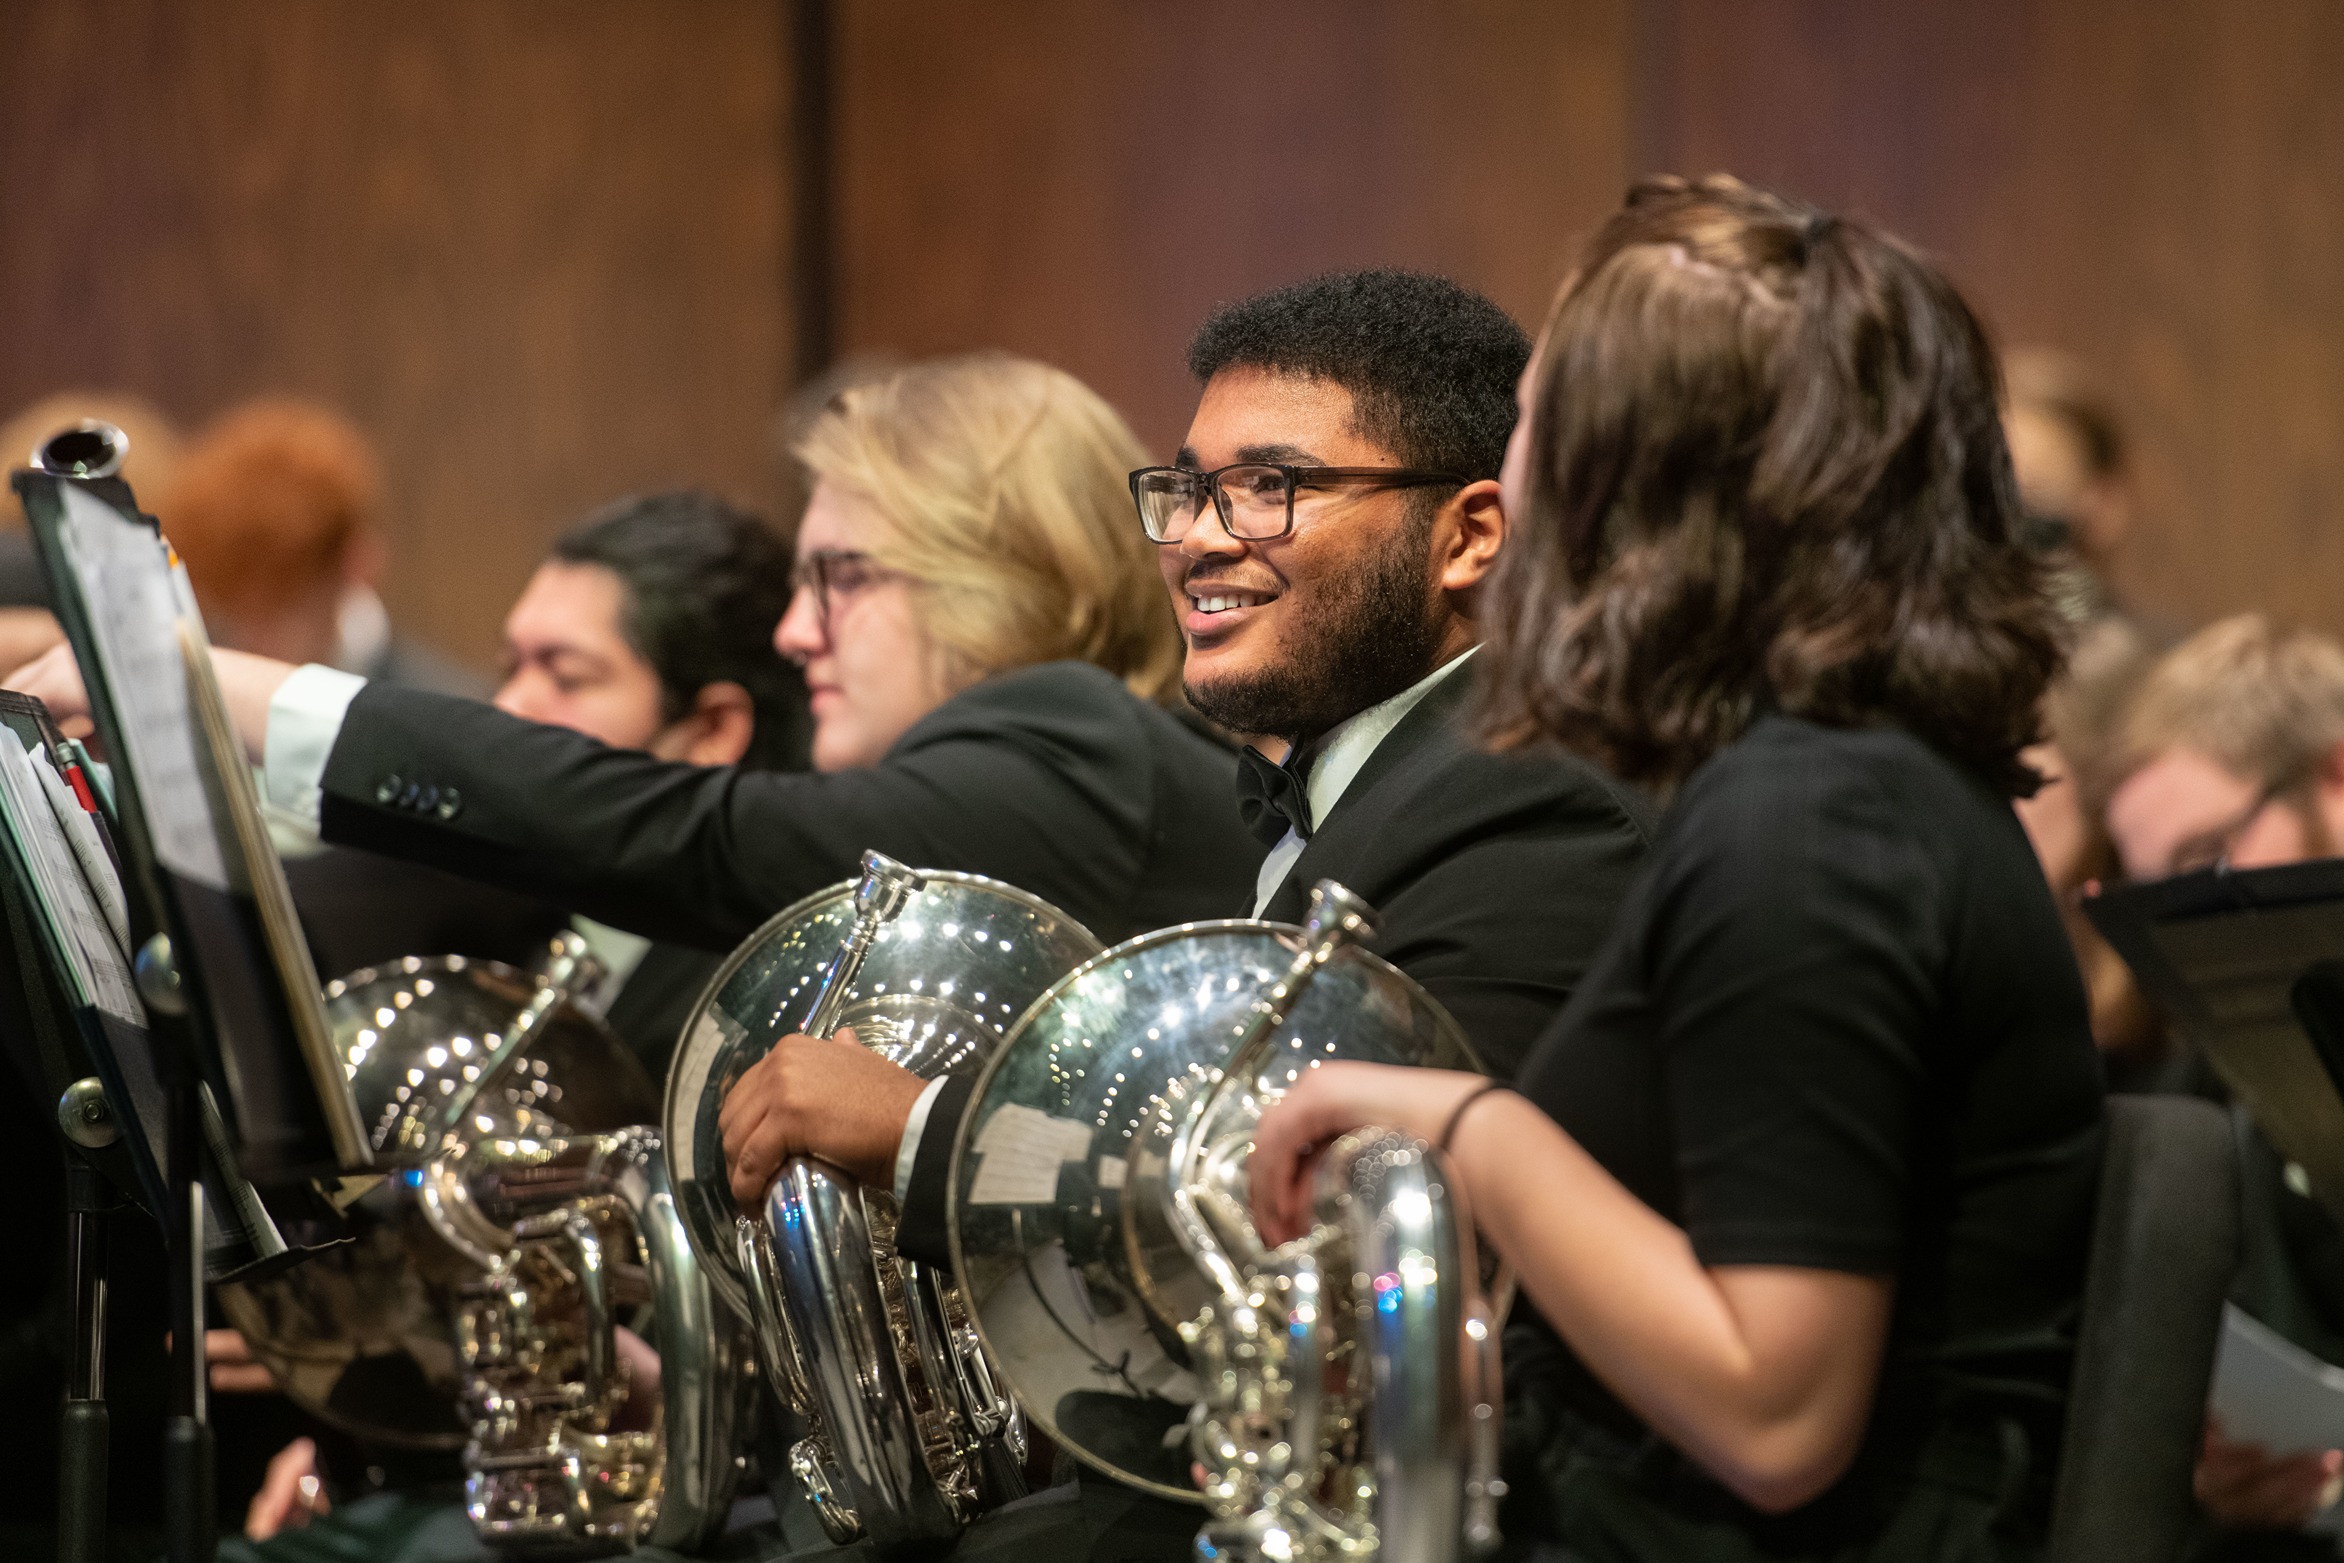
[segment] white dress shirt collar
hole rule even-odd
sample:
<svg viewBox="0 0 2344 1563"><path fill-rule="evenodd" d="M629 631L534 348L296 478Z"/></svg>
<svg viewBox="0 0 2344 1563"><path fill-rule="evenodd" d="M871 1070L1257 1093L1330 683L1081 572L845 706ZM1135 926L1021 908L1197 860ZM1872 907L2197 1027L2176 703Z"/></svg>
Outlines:
<svg viewBox="0 0 2344 1563"><path fill-rule="evenodd" d="M1325 735L1309 768L1305 790L1313 831L1321 826L1380 745L1434 687L1461 667L1478 646L1467 649L1407 689L1344 720ZM1306 842L1291 828L1266 856L1257 879L1257 893L1252 916L1259 917L1301 855Z"/></svg>

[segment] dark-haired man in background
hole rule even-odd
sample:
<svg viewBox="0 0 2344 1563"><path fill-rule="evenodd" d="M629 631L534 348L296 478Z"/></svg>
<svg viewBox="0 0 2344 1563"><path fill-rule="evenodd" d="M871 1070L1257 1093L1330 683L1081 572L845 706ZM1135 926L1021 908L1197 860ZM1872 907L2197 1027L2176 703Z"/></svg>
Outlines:
<svg viewBox="0 0 2344 1563"><path fill-rule="evenodd" d="M560 536L508 614L503 627L504 674L493 704L515 715L581 732L613 747L699 765L804 771L812 729L802 677L772 646L771 627L788 603L789 545L759 519L704 493L681 491L619 501ZM613 975L605 990L608 1020L660 1082L691 1003L722 957L708 951L653 942L585 919L574 919Z"/></svg>
<svg viewBox="0 0 2344 1563"><path fill-rule="evenodd" d="M790 548L758 519L699 492L679 492L623 501L561 536L505 620L505 675L493 703L514 715L579 731L612 746L699 765L803 772L807 768L812 723L802 674L774 648L772 631L790 595ZM723 957L709 951L662 943L577 919L618 985L606 1018L639 1056L654 1083L662 1081L691 1004Z"/></svg>
<svg viewBox="0 0 2344 1563"><path fill-rule="evenodd" d="M512 714L580 731L611 746L706 766L805 770L811 727L802 677L771 646L771 627L788 601L789 546L759 519L704 493L685 491L626 499L586 519L559 538L508 614L503 629L504 675L493 702ZM514 958L508 951L447 942L446 918L486 897L518 899L429 868L332 847L322 858L292 860L287 867L322 970L337 973L407 954L453 952ZM612 972L609 1020L660 1081L688 1008L720 957L582 922L581 929ZM417 903L400 916L386 916L380 880L407 887L399 900ZM541 926L548 934L562 919L549 912ZM353 860L369 865L371 875L348 871Z"/></svg>

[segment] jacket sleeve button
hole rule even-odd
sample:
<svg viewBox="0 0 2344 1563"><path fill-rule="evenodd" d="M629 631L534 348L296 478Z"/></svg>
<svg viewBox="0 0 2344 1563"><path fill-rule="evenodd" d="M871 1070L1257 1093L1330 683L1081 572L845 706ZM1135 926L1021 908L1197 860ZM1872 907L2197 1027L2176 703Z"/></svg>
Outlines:
<svg viewBox="0 0 2344 1563"><path fill-rule="evenodd" d="M459 791L452 787L442 790L437 807L438 817L443 821L453 820L462 810L462 799Z"/></svg>
<svg viewBox="0 0 2344 1563"><path fill-rule="evenodd" d="M390 774L378 783L374 793L375 801L379 804L388 805L398 796L403 785L403 779L395 774Z"/></svg>
<svg viewBox="0 0 2344 1563"><path fill-rule="evenodd" d="M416 810L422 788L420 783L408 781L399 793L398 802L399 806L410 811Z"/></svg>

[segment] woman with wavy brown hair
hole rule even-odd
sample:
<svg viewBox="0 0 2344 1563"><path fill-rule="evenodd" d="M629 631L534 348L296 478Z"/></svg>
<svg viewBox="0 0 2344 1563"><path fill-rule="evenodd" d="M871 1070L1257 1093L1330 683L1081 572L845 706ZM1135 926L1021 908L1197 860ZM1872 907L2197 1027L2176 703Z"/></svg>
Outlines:
<svg viewBox="0 0 2344 1563"><path fill-rule="evenodd" d="M1616 1558L1982 1558L2024 1555L2040 1546L2103 1133L2101 1093L2082 994L2054 904L2010 804L2035 781L2019 759L2058 656L2052 612L2021 540L1988 343L1952 286L1897 241L1728 178L1644 184L1594 239L1557 302L1527 375L1506 480L1516 532L1492 585L1482 679L1486 733L1501 748L1561 743L1671 797L1670 820L1592 972L1507 1091L1475 1078L1330 1064L1265 1119L1255 1159L1255 1200L1273 1234L1306 1216L1308 1147L1359 1124L1398 1124L1448 1147L1453 1177L1531 1304L1508 1338L1509 1546Z"/></svg>

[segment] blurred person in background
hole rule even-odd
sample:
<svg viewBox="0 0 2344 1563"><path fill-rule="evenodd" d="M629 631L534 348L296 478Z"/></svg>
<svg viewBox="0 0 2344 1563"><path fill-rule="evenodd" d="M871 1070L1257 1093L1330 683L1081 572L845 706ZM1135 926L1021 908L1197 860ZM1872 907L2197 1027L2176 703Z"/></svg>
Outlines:
<svg viewBox="0 0 2344 1563"><path fill-rule="evenodd" d="M2125 705L2155 660L2153 649L2128 620L2113 616L2073 629L2069 664L2043 697L2042 738L2025 756L2044 781L2034 796L2015 800L2015 807L2055 896L2088 994L2093 1034L2113 1091L2170 1089L2184 1082L2188 1069L2122 961L2082 913L2085 886L2119 876L2118 856L2105 828L2111 754Z"/></svg>
<svg viewBox="0 0 2344 1563"><path fill-rule="evenodd" d="M2090 998L2094 1036L2115 1089L2148 1089L2170 1084L2176 1061L2162 1031L2121 961L2081 914L2083 886L2115 874L2115 854L2102 825L2107 786L2104 765L2117 717L2158 649L2148 628L2121 607L2107 581L2135 518L2128 443L2119 415L2078 360L2044 348L2018 348L2005 354L2003 426L2018 486L2027 541L2052 562L2051 583L2071 640L2068 663L2043 700L2043 738L2026 756L2045 784L2015 805L2056 897Z"/></svg>
<svg viewBox="0 0 2344 1563"><path fill-rule="evenodd" d="M2344 646L2313 632L2280 629L2261 615L2241 615L2208 626L2158 661L2123 715L2111 758L2106 827L2125 876L2146 881L2222 865L2242 870L2335 855L2344 839ZM2232 1300L2279 1333L2328 1362L2344 1366L2344 1230L2309 1194L2309 1182L2234 1108L2242 1161L2241 1265ZM2204 1510L2228 1534L2210 1538L2209 1553L2231 1557L2336 1557L2334 1538L2293 1534L2335 1500L2344 1454L2332 1449L2277 1457L2259 1447L2230 1442L2211 1424L2194 1482Z"/></svg>
<svg viewBox="0 0 2344 1563"><path fill-rule="evenodd" d="M23 409L0 426L0 466L11 470L32 464L34 453L54 435L89 419L114 423L129 439L123 475L151 510L155 492L174 472L182 441L171 421L144 399L122 392L72 391L48 396ZM49 608L47 590L21 509L12 496L0 502L0 666L13 667L36 656L63 637Z"/></svg>
<svg viewBox="0 0 2344 1563"><path fill-rule="evenodd" d="M2109 580L2116 560L2132 531L2137 509L2124 430L2113 405L2078 359L2044 348L2016 348L2004 354L2004 430L2017 480L2028 541L2063 564L2055 582L2064 609L2079 622L2122 610Z"/></svg>
<svg viewBox="0 0 2344 1563"><path fill-rule="evenodd" d="M620 501L562 536L532 577L504 624L504 678L493 704L512 715L577 731L615 747L703 766L798 772L809 766L812 726L804 675L775 648L775 632L792 596L790 545L758 519L704 493L678 492ZM726 952L653 941L581 918L578 923L619 984L606 1018L662 1082L688 1010Z"/></svg>
<svg viewBox="0 0 2344 1563"><path fill-rule="evenodd" d="M349 421L319 404L270 397L240 405L206 428L184 453L173 479L145 499L185 562L213 643L291 661L321 663L403 687L470 695L484 692L479 677L423 647L395 635L378 591L390 557L381 535L381 469L367 440Z"/></svg>

